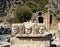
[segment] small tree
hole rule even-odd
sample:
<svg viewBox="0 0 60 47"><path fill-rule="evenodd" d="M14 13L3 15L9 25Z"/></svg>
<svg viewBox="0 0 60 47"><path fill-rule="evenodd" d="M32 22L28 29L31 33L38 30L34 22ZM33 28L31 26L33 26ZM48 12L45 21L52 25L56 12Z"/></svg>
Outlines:
<svg viewBox="0 0 60 47"><path fill-rule="evenodd" d="M32 11L31 10L28 6L24 5L24 6L17 7L14 14L15 14L14 21L16 22L20 22L21 23L26 22L30 20L32 15Z"/></svg>

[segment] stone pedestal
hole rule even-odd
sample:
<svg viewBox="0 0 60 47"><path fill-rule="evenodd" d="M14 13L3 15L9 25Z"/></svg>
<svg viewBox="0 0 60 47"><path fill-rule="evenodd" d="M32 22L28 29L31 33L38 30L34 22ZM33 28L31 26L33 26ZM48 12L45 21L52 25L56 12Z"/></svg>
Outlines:
<svg viewBox="0 0 60 47"><path fill-rule="evenodd" d="M44 36L35 37L33 36L29 37L23 36L25 37L17 37L11 38L11 47L50 47L50 42L51 36L49 35L45 35L47 36L42 37Z"/></svg>

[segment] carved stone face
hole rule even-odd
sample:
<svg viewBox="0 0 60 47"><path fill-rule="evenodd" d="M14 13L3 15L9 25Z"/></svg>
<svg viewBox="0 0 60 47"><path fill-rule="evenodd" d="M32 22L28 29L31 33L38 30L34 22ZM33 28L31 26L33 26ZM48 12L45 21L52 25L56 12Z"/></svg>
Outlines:
<svg viewBox="0 0 60 47"><path fill-rule="evenodd" d="M45 30L45 26L39 26L39 33L42 34L43 34L44 30Z"/></svg>
<svg viewBox="0 0 60 47"><path fill-rule="evenodd" d="M42 34L43 34L43 30L39 29L39 33Z"/></svg>
<svg viewBox="0 0 60 47"><path fill-rule="evenodd" d="M25 34L28 34L26 35L31 34L31 28L25 28Z"/></svg>
<svg viewBox="0 0 60 47"><path fill-rule="evenodd" d="M29 22L25 23L25 34L31 34L32 30L32 22Z"/></svg>
<svg viewBox="0 0 60 47"><path fill-rule="evenodd" d="M13 28L12 35L16 35L16 34L18 31L18 26L15 25Z"/></svg>

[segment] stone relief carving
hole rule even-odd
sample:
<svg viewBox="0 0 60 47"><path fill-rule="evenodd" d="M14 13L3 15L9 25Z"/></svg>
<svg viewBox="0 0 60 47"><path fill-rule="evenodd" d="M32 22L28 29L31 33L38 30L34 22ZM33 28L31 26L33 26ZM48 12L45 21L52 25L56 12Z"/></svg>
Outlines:
<svg viewBox="0 0 60 47"><path fill-rule="evenodd" d="M32 30L32 29L31 25L32 27L31 23L25 23L24 27L25 26L24 30L25 28L25 34L28 34L26 35L31 34Z"/></svg>
<svg viewBox="0 0 60 47"><path fill-rule="evenodd" d="M38 34L43 34L45 32L46 28L44 25L38 25Z"/></svg>
<svg viewBox="0 0 60 47"><path fill-rule="evenodd" d="M38 28L36 23L34 23L32 27L32 34L37 34Z"/></svg>
<svg viewBox="0 0 60 47"><path fill-rule="evenodd" d="M18 33L19 27L16 25L15 25L12 32L12 36L16 35Z"/></svg>
<svg viewBox="0 0 60 47"><path fill-rule="evenodd" d="M19 34L24 34L24 25L20 25L19 28Z"/></svg>
<svg viewBox="0 0 60 47"><path fill-rule="evenodd" d="M32 25L27 24L26 26L26 24L14 25L12 33L14 35L18 34L22 35L26 34L24 35L31 35L32 34L33 35L42 34L46 31L43 30L47 30L46 29L44 25L39 25L35 23L30 24Z"/></svg>
<svg viewBox="0 0 60 47"><path fill-rule="evenodd" d="M32 30L32 28L25 28L25 34L28 34L26 35L31 34Z"/></svg>

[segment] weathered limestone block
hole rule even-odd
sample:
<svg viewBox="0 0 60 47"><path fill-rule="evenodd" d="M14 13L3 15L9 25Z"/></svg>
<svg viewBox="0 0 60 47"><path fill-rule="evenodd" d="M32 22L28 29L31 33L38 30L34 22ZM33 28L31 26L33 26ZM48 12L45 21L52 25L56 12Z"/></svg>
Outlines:
<svg viewBox="0 0 60 47"><path fill-rule="evenodd" d="M36 23L33 23L32 29L32 33L33 35L36 34L37 30L37 26Z"/></svg>
<svg viewBox="0 0 60 47"><path fill-rule="evenodd" d="M24 34L24 24L20 24L19 27L19 33L20 35Z"/></svg>

